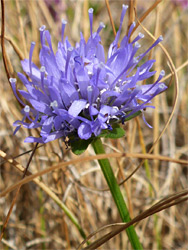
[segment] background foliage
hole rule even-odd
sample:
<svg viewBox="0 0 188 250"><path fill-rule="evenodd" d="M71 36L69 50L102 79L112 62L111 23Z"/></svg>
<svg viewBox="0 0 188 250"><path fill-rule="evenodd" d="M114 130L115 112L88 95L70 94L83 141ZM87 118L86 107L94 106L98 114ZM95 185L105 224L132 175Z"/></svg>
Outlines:
<svg viewBox="0 0 188 250"><path fill-rule="evenodd" d="M2 241L1 249L68 249L77 247L83 239L77 229L65 214L59 204L53 200L54 195L65 204L78 220L84 231L88 235L103 226L121 221L110 194L106 189L106 185L96 160L86 161L88 156L95 155L90 145L88 149L82 156L82 160L75 164L70 164L40 176L40 181L46 185L47 191L43 190L37 183L31 182L22 186L20 190ZM167 195L187 189L187 165L180 160L187 160L188 150L187 124L188 120L187 51L187 12L178 1L169 1L165 0L150 11L143 23L144 27L157 37L162 34L164 38L163 45L167 50L178 72L180 90L173 117L161 139L154 149L154 159L146 160L140 169L126 182L121 187L126 199L132 219ZM87 11L89 7L94 7L94 30L98 27L99 22L103 21L107 27L102 31L102 43L107 49L114 37L106 6L104 1L91 1L29 0L25 1L7 0L5 4L5 44L8 67L11 76L16 76L16 72L21 71L20 58L27 58L31 40L36 42L34 57L35 64L39 63L38 53L39 49L39 27L45 24L52 34L54 51L60 38L61 22L62 17L67 20L66 34L74 45L79 39L79 33L81 29L87 39L89 35L89 23ZM169 78L164 82L169 85L169 89L154 100L155 110L147 110L146 115L147 121L152 125L153 129L148 128L143 122L140 116L124 124L125 137L115 140L107 138L103 139L106 151L109 155L114 152L125 153L132 153L132 157L109 158L113 166L119 183L131 174L142 160L133 154L139 153L143 155L149 150L164 127L173 109L175 100L176 86L174 79ZM24 138L31 132L22 128L14 137L12 123L16 120L21 118L20 108L10 88L5 71L1 53L0 55L0 90L1 94L0 103L1 116L0 121L0 132L1 166L0 187L2 191L21 180L22 173L15 164L11 164L2 157L4 152L12 158L19 156L16 160L24 167L28 163L29 153L18 156L34 148L32 144L23 143ZM145 249L186 249L188 242L188 234L186 229L188 224L187 207L186 201L139 222L136 226L136 230ZM80 159L80 156L76 156L69 151L61 140L57 140L37 149L29 168L30 173L36 173L61 162L68 162L73 159ZM130 248L125 232L122 232L103 245L100 249L125 249ZM163 68L167 75L171 73L165 54L158 45L151 56L157 60L156 69L159 73ZM15 190L0 198L0 226L2 227L12 201L15 196ZM122 4L130 4L134 1L109 1L113 20L118 28ZM139 0L135 3L138 19L156 2ZM143 51L154 41L139 26L135 33L141 32L145 34L145 43L142 42ZM123 26L122 37L126 32L130 20L127 15ZM167 156L177 161L160 161L156 155ZM108 230L104 230L93 239L99 238ZM20 89L21 82L17 81Z"/></svg>

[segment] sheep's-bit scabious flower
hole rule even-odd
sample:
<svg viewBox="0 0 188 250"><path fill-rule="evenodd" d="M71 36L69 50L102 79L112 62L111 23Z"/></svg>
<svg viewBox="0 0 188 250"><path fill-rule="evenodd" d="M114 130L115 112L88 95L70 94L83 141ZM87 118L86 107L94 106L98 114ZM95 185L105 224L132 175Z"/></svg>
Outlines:
<svg viewBox="0 0 188 250"><path fill-rule="evenodd" d="M104 49L101 43L100 31L106 26L101 22L96 32L93 32L92 26L93 20L93 8L89 9L90 31L91 35L87 42L86 42L81 32L81 40L73 48L66 37L64 40L64 30L67 22L62 19L62 40L58 44L57 52L55 54L52 47L50 32L43 26L40 29L40 37L42 46L39 57L41 65L40 70L32 61L32 56L35 45L34 41L31 44L29 58L22 61L22 66L24 71L28 77L18 72L18 77L23 83L27 90L18 90L22 97L26 99L27 105L20 99L16 92L16 79L12 78L10 80L15 95L24 108L22 109L23 119L14 123L16 127L15 133L22 126L29 129L40 128L40 137L27 137L24 142L34 142L45 143L62 137L64 141L68 138L87 140L98 136L105 131L112 131L114 124L123 123L131 117L143 112L146 108L154 106L148 105L154 97L166 89L166 85L160 81L164 75L163 69L158 77L157 81L152 84L141 85L141 82L153 76L156 72L150 70L155 60L147 60L142 64L142 60L152 48L162 41L161 35L145 53L137 54L140 47L139 40L145 36L141 33L131 42L129 42L135 23L131 25L127 37L126 35L118 45L124 17L128 6L123 5L120 21L120 26L115 39L110 46L108 52L107 59L105 59Z"/></svg>

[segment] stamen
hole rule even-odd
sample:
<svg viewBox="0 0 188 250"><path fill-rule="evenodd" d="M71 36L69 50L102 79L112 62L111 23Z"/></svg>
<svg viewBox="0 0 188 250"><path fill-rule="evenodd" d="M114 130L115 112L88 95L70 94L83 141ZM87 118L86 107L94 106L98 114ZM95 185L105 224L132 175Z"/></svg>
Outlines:
<svg viewBox="0 0 188 250"><path fill-rule="evenodd" d="M139 34L131 43L132 44L133 44L137 41L143 38L144 38L144 34L140 33Z"/></svg>
<svg viewBox="0 0 188 250"><path fill-rule="evenodd" d="M163 69L160 73L158 78L156 82L158 83L165 75L165 71ZM154 84L155 84L155 83L154 82Z"/></svg>
<svg viewBox="0 0 188 250"><path fill-rule="evenodd" d="M158 39L159 41L163 41L163 36L161 34Z"/></svg>
<svg viewBox="0 0 188 250"><path fill-rule="evenodd" d="M41 45L43 46L44 44L43 34L46 28L46 26L44 25L39 28L40 34Z"/></svg>
<svg viewBox="0 0 188 250"><path fill-rule="evenodd" d="M19 97L16 90L16 82L17 82L16 78L10 78L9 81L11 84L13 92L18 101L24 106L25 106L25 105L21 99Z"/></svg>
<svg viewBox="0 0 188 250"><path fill-rule="evenodd" d="M46 28L45 24L44 26L43 24L39 29L40 32L43 32Z"/></svg>
<svg viewBox="0 0 188 250"><path fill-rule="evenodd" d="M103 22L100 22L99 28L97 30L97 34L99 34L102 29L106 27L105 26Z"/></svg>
<svg viewBox="0 0 188 250"><path fill-rule="evenodd" d="M92 92L93 90L92 86L88 86L87 89L88 92Z"/></svg>
<svg viewBox="0 0 188 250"><path fill-rule="evenodd" d="M67 79L68 67L69 63L72 52L74 48L73 47L69 47L67 50L67 56L65 68L65 76Z"/></svg>
<svg viewBox="0 0 188 250"><path fill-rule="evenodd" d="M12 84L15 84L17 81L17 79L15 78L9 78L9 82Z"/></svg>
<svg viewBox="0 0 188 250"><path fill-rule="evenodd" d="M32 68L31 63L32 65L32 59L33 51L35 46L35 42L31 42L31 44L29 56L29 62L30 74L32 77Z"/></svg>
<svg viewBox="0 0 188 250"><path fill-rule="evenodd" d="M86 109L89 108L90 104L88 102L85 107Z"/></svg>
<svg viewBox="0 0 188 250"><path fill-rule="evenodd" d="M160 73L160 74L163 78L165 75L165 71L163 69Z"/></svg>
<svg viewBox="0 0 188 250"><path fill-rule="evenodd" d="M136 25L135 22L133 22L130 27L129 30L127 38L128 36L128 40L129 39L133 30Z"/></svg>
<svg viewBox="0 0 188 250"><path fill-rule="evenodd" d="M120 93L121 93L120 87L118 87L117 84L114 88L114 91Z"/></svg>
<svg viewBox="0 0 188 250"><path fill-rule="evenodd" d="M24 108L24 112L27 113L31 112L30 111L30 108L27 104Z"/></svg>
<svg viewBox="0 0 188 250"><path fill-rule="evenodd" d="M144 74L147 70L147 68L145 68L139 72L139 76L140 75Z"/></svg>
<svg viewBox="0 0 188 250"><path fill-rule="evenodd" d="M44 83L45 69L46 71L45 66L43 66L40 68L41 76L41 86L44 93L45 93Z"/></svg>
<svg viewBox="0 0 188 250"><path fill-rule="evenodd" d="M95 84L97 85L100 73L103 68L105 68L105 64L102 62L100 62L98 66L96 77Z"/></svg>
<svg viewBox="0 0 188 250"><path fill-rule="evenodd" d="M139 60L140 62L144 56L154 47L159 43L162 41L163 41L163 39L162 35L160 36L159 37L152 45L146 52L140 55Z"/></svg>
<svg viewBox="0 0 188 250"><path fill-rule="evenodd" d="M138 59L134 57L133 59L133 63L136 64L138 63Z"/></svg>
<svg viewBox="0 0 188 250"><path fill-rule="evenodd" d="M163 90L164 89L166 88L166 85L163 83L162 82L159 86L159 88Z"/></svg>
<svg viewBox="0 0 188 250"><path fill-rule="evenodd" d="M129 101L128 99L126 103L123 107L124 108L120 108L122 109L119 111L121 111L125 110L126 106L130 103L131 103L131 102L138 94L138 93L142 91L141 86L136 86L136 87L132 92L130 95Z"/></svg>
<svg viewBox="0 0 188 250"><path fill-rule="evenodd" d="M120 25L122 25L124 17L126 13L127 8L128 10L128 5L124 5L123 3L122 8L122 9L120 21Z"/></svg>
<svg viewBox="0 0 188 250"><path fill-rule="evenodd" d="M99 66L98 68L102 69L105 68L105 65L102 61L101 63L100 61Z"/></svg>
<svg viewBox="0 0 188 250"><path fill-rule="evenodd" d="M145 115L144 117L144 113L142 113L142 117L144 122L149 128L153 128L146 120Z"/></svg>
<svg viewBox="0 0 188 250"><path fill-rule="evenodd" d="M69 47L68 50L70 52L72 52L74 48L73 47Z"/></svg>
<svg viewBox="0 0 188 250"><path fill-rule="evenodd" d="M57 108L58 106L58 104L56 100L54 100L54 101L50 103L50 107L53 108Z"/></svg>
<svg viewBox="0 0 188 250"><path fill-rule="evenodd" d="M122 4L122 8L126 10L127 10L129 6L128 5Z"/></svg>
<svg viewBox="0 0 188 250"><path fill-rule="evenodd" d="M92 37L92 33L93 19L93 10L94 12L93 8L90 8L88 11L89 15L90 25L90 29L91 39Z"/></svg>
<svg viewBox="0 0 188 250"><path fill-rule="evenodd" d="M165 72L163 69L160 73L158 78L156 82L153 84L152 85L148 90L143 93L144 95L149 92L152 88L158 84L160 80L164 77L165 73ZM162 84L162 89L163 87L164 89L164 85L166 87L165 83L163 86ZM159 88L161 88L160 86L159 84Z"/></svg>
<svg viewBox="0 0 188 250"><path fill-rule="evenodd" d="M67 23L67 21L63 19L62 20L62 35L61 33L62 37L62 44L64 41L64 33L65 27Z"/></svg>
<svg viewBox="0 0 188 250"><path fill-rule="evenodd" d="M101 95L105 92L106 92L107 89L103 88L105 89L103 89L100 91L100 95Z"/></svg>
<svg viewBox="0 0 188 250"><path fill-rule="evenodd" d="M136 48L140 48L142 46L137 42L135 42L135 46Z"/></svg>
<svg viewBox="0 0 188 250"><path fill-rule="evenodd" d="M128 5L124 5L123 3L122 8L122 10L120 20L120 25L117 33L115 38L114 43L117 44L119 39L122 27L122 22L123 24L124 17L126 13L127 8L128 10Z"/></svg>
<svg viewBox="0 0 188 250"><path fill-rule="evenodd" d="M87 88L88 96L88 100L91 105L92 102L92 97L93 87L92 86L88 86Z"/></svg>
<svg viewBox="0 0 188 250"><path fill-rule="evenodd" d="M88 71L88 75L90 78L93 74L91 71Z"/></svg>
<svg viewBox="0 0 188 250"><path fill-rule="evenodd" d="M144 34L140 33L139 32L139 37L142 38L146 37L145 36Z"/></svg>
<svg viewBox="0 0 188 250"><path fill-rule="evenodd" d="M45 66L41 66L40 71L40 72L44 73L43 72L45 73Z"/></svg>

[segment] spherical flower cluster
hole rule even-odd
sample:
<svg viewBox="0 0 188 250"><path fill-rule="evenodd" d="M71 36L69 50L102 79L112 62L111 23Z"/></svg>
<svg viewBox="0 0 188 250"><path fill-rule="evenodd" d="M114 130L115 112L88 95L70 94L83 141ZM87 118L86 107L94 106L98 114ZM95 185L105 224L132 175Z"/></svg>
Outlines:
<svg viewBox="0 0 188 250"><path fill-rule="evenodd" d="M16 79L12 78L10 80L14 92L18 100L23 106L23 119L14 123L16 133L21 125L26 128L40 128L40 137L27 137L24 142L34 142L45 143L60 138L79 138L85 140L95 136L99 136L103 130L112 130L113 123L122 122L123 124L126 119L140 111L144 110L148 107L154 107L148 104L153 98L168 87L160 81L164 75L163 69L158 77L157 81L152 84L145 85L141 85L142 81L153 76L156 72L150 70L155 60L148 60L142 64L141 61L147 53L162 40L161 35L146 52L137 55L140 45L137 41L145 36L141 33L131 42L129 42L132 31L135 26L134 22L129 29L128 35L123 38L120 44L118 44L123 21L128 6L123 5L120 21L120 26L115 39L109 47L107 59L105 60L104 48L101 43L100 31L106 26L101 22L95 34L92 29L93 17L93 9L89 9L90 31L91 35L87 42L86 42L81 32L81 38L79 43L73 48L66 37L64 40L64 30L67 22L63 19L62 24L62 41L58 43L57 53L54 53L52 46L50 33L43 25L40 29L40 37L42 46L39 57L42 65L40 69L31 61L35 43L31 43L29 58L22 61L22 66L24 71L28 77L18 72L18 77L23 83L27 90L18 90L21 95L27 100L27 105L20 99L16 92Z"/></svg>

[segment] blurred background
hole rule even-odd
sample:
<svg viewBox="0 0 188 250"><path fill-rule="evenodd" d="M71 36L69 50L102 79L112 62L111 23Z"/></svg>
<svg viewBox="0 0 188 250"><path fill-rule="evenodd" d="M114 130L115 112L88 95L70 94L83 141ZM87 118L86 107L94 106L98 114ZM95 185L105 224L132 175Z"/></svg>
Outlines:
<svg viewBox="0 0 188 250"><path fill-rule="evenodd" d="M5 46L9 72L12 77L16 77L18 72L22 72L20 60L28 57L31 41L36 42L33 58L34 63L39 66L40 36L39 29L43 24L51 32L54 52L56 51L57 44L61 39L61 22L62 18L68 21L65 32L73 46L79 41L81 30L87 40L89 36L89 29L88 8L94 8L94 29L96 31L101 20L107 27L101 32L102 42L107 54L109 45L113 41L114 36L105 1L101 0L90 1L33 0L22 1L14 0L5 0ZM109 1L112 17L117 31L118 28L122 5L133 3L137 14L137 18L141 18L145 13L149 13L142 24L157 38L161 34L164 38L162 44L167 50L178 72L179 84L179 94L173 118L153 152L157 154L183 160L188 159L188 87L187 83L188 35L187 29L188 21L188 10L186 1L165 0L150 10L156 0L119 1ZM62 209L47 192L34 182L29 182L20 189L19 195L10 217L0 249L74 249L84 240L78 230L66 215ZM107 186L98 165L97 161L83 161L79 164L70 164L64 168L56 170L44 175L40 176L40 180L46 185L48 189L66 205L78 220L86 235L88 235L103 226L113 223L121 222L119 215L109 192L104 190ZM161 48L157 46L148 57L156 59L155 69L158 73L164 69L167 77L164 82L170 87L152 102L156 106L155 110L146 110L146 119L153 129L148 128L140 117L127 122L124 126L126 133L125 137L117 140L104 140L105 149L107 153L116 152L147 153L164 127L173 109L176 98L176 84L173 77L166 56ZM132 218L144 211L165 196L183 190L187 187L188 165L156 160L146 160L140 169L126 182L121 187L129 208L130 213ZM188 241L188 204L186 202L170 208L139 222L136 226L136 230L145 249L187 249ZM13 121L22 119L21 109L14 96L9 84L3 62L1 52L0 57L0 149L25 167L30 155L29 150L33 149L33 144L24 143L24 138L35 133L23 128L14 136ZM74 156L61 140L56 140L40 147L36 152L29 168L30 172L35 173L63 161L95 155L91 147L81 156ZM14 166L1 157L0 190L4 190L21 179L23 173ZM119 159L110 159L119 182L126 178L139 164L141 160L137 158L121 158ZM125 231L118 235L103 245L99 249L131 249ZM0 199L0 226L1 229L15 194L15 190ZM141 31L146 37L140 41L144 52L153 42L150 36L139 26L133 34L133 38ZM133 11L126 14L121 34L121 38L125 35L130 24L134 18ZM18 79L17 87L23 89L22 83ZM94 239L100 238L102 233L98 233ZM152 83L152 78L146 83Z"/></svg>

